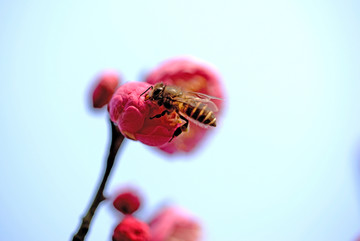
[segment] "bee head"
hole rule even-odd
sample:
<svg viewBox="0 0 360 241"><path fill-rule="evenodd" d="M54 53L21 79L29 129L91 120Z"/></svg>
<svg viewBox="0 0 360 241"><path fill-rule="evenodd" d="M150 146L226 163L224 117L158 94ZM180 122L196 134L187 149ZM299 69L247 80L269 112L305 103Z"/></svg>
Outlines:
<svg viewBox="0 0 360 241"><path fill-rule="evenodd" d="M163 83L159 83L155 84L150 92L145 96L145 100L149 99L151 100L155 100L160 99L164 90L165 86Z"/></svg>

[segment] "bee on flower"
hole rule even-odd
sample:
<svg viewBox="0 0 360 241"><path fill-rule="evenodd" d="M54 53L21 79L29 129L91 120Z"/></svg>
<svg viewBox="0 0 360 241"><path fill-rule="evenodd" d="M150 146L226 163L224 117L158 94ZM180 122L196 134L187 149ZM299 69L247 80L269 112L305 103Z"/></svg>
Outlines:
<svg viewBox="0 0 360 241"><path fill-rule="evenodd" d="M151 119L155 118L159 118L167 114L171 114L171 112L176 112L181 119L184 120L184 124L177 128L169 142L175 137L179 136L183 132L188 130L189 119L198 125L205 127L211 126L216 128L216 118L214 114L217 110L216 105L210 99L218 99L218 98L195 92L191 92L183 90L179 87L175 86L168 86L162 83L158 83L153 86L150 86L142 95L151 89L151 91L145 96L145 100L150 100L157 104L166 108L163 112L150 118Z"/></svg>
<svg viewBox="0 0 360 241"><path fill-rule="evenodd" d="M123 135L130 139L137 140L147 145L154 146L167 153L186 152L192 151L204 138L210 128L206 127L216 127L223 103L224 93L222 84L219 77L212 68L191 58L177 58L165 62L159 67L150 72L144 82L130 82L120 86L113 96L108 106L111 120L116 124Z"/></svg>

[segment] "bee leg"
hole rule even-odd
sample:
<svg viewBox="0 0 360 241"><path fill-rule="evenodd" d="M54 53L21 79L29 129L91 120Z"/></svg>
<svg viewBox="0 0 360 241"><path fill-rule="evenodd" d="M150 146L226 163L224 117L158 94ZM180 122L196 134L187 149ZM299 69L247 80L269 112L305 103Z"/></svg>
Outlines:
<svg viewBox="0 0 360 241"><path fill-rule="evenodd" d="M173 138L179 136L180 134L188 129L189 122L188 119L187 119L181 115L179 115L181 119L182 119L186 122L184 124L177 128L173 134L172 138L169 141L170 143L173 139Z"/></svg>
<svg viewBox="0 0 360 241"><path fill-rule="evenodd" d="M179 115L181 119L185 121L184 125L183 125L178 128L182 128L181 129L183 132L188 130L189 120L184 117L181 115Z"/></svg>
<svg viewBox="0 0 360 241"><path fill-rule="evenodd" d="M166 114L170 114L171 112L167 110L164 110L163 112L152 117L150 117L150 119L159 118L165 115Z"/></svg>

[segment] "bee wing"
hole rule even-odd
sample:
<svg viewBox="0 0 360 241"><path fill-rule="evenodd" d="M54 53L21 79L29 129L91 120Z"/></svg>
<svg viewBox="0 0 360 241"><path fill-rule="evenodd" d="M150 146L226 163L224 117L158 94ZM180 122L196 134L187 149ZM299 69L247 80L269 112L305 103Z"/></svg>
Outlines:
<svg viewBox="0 0 360 241"><path fill-rule="evenodd" d="M217 112L218 110L218 109L215 103L210 100L212 99L208 98L210 96L204 94L207 98L201 97L201 98L197 96L191 94L187 95L187 92L186 94L180 97L175 97L174 100L185 104L193 105L195 101L196 102L201 102L205 104L206 104L208 109L214 112ZM196 93L197 95L197 91L192 93Z"/></svg>
<svg viewBox="0 0 360 241"><path fill-rule="evenodd" d="M187 91L186 93L189 95L191 95L197 97L201 99L205 99L212 100L210 99L224 100L221 98L217 98L219 97L212 96L198 92Z"/></svg>

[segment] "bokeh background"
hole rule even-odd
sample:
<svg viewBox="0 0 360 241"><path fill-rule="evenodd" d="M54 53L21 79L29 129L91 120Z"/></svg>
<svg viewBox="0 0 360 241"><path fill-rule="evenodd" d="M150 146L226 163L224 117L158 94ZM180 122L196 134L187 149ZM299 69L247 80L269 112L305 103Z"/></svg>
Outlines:
<svg viewBox="0 0 360 241"><path fill-rule="evenodd" d="M69 240L79 223L101 173L108 142L109 129L106 111L92 112L89 106L91 83L100 71L110 68L120 71L124 81L141 80L146 73L164 60L179 55L194 56L214 65L221 74L227 91L226 108L217 128L194 154L170 157L140 143L128 141L123 147L106 191L109 196L124 184L139 187L145 199L140 216L147 220L161 203L173 203L183 207L202 220L207 241L249 241L335 241L354 240L360 233L360 107L360 2L355 0L323 1L278 0L272 1L190 1L120 1L116 0L94 1L26 1L0 1L0 137L0 240ZM109 240L117 218L108 202L99 208L87 240Z"/></svg>

